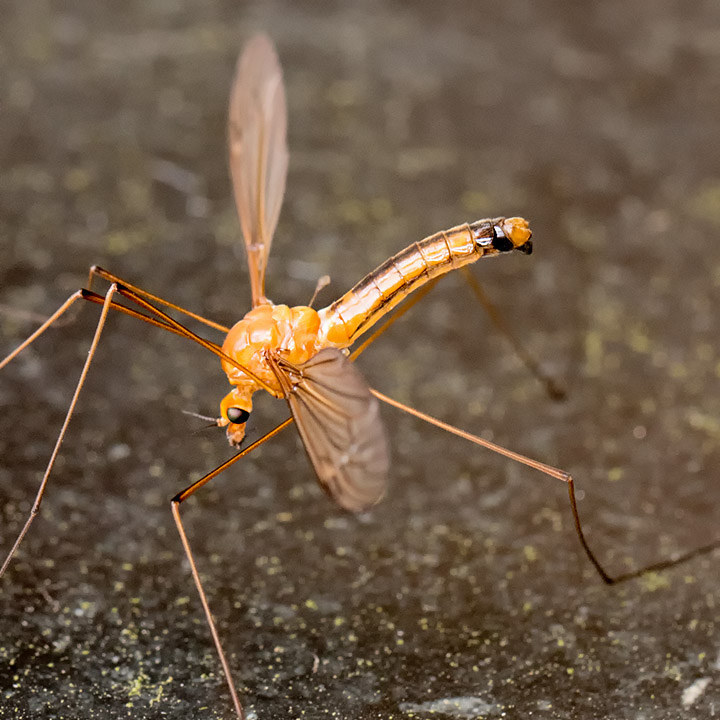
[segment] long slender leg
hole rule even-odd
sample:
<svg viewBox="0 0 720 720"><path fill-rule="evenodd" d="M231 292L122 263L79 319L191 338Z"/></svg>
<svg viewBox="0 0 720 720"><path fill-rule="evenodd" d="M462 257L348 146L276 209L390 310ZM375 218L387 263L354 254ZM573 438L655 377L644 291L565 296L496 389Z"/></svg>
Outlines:
<svg viewBox="0 0 720 720"><path fill-rule="evenodd" d="M604 582L611 584L633 577L640 573L625 574L614 578L606 572L590 548L584 535L578 513L572 476L564 471L544 464L514 452L441 421L390 398L371 388L372 393L380 400L453 434L524 464L567 483L571 508L578 537L586 554ZM424 286L411 301L402 306L389 317L373 334L351 353L350 359L354 360L360 354L398 319L424 297L435 285L439 277ZM666 563L661 562L643 571L659 569L666 567Z"/></svg>
<svg viewBox="0 0 720 720"><path fill-rule="evenodd" d="M158 317L160 321L156 322L117 303L112 303L113 308L132 316L192 340L213 353L228 363L244 372L272 395L277 394L270 386L249 369L243 366L223 352L220 346L197 335L170 316L152 305L138 293L118 283L114 283L116 292ZM79 297L99 304L101 296L89 290L78 290L44 323L26 340L0 363L0 370L20 352L31 343L58 319ZM201 318L165 301L160 301L197 319Z"/></svg>
<svg viewBox="0 0 720 720"><path fill-rule="evenodd" d="M0 370L4 367L22 351L32 343L51 326L56 324L59 320L76 300L83 299L97 304L104 305L107 297L86 289L80 289L72 294L49 318L43 320L39 328L35 331L13 351L0 362ZM188 337L185 328L177 327L142 314L112 300L109 307L181 336ZM197 316L169 303L159 300L165 304L196 319L202 319ZM27 316L35 319L34 313ZM219 349L218 345L212 344L214 348ZM91 268L91 277L95 268ZM210 320L205 324L211 324Z"/></svg>
<svg viewBox="0 0 720 720"><path fill-rule="evenodd" d="M95 265L90 268L88 280L88 289L92 290L92 281L94 277L100 277L112 283L116 283L147 299L179 312L221 332L225 333L229 332L229 328L181 307L127 282L121 278L100 267Z"/></svg>
<svg viewBox="0 0 720 720"><path fill-rule="evenodd" d="M114 301L111 304L111 309L116 310L125 314L162 329L173 333L181 337L186 337L184 332L162 321L146 315ZM93 303L102 305L104 302L104 296L82 288L82 298Z"/></svg>
<svg viewBox="0 0 720 720"><path fill-rule="evenodd" d="M576 502L573 477L567 472L532 459L448 424L391 398L373 389L371 392L381 401L473 443L491 450L508 458L537 470L551 477L561 480L567 484L570 502L576 530L581 544L587 556L603 580L609 584L617 583L618 578L614 578L607 573L590 548L584 535L580 521Z"/></svg>
<svg viewBox="0 0 720 720"><path fill-rule="evenodd" d="M584 551L604 582L608 584L615 584L650 573L670 568L720 547L720 539L672 558L655 562L633 571L613 576L609 575L590 548L584 534L578 512L573 477L565 471L544 464L521 455L450 425L390 398L375 390L371 391L380 400L453 434L538 470L567 484L570 503L576 532ZM424 285L407 303L399 306L377 330L350 354L350 359L354 360L398 319L409 310L433 288L439 278ZM560 399L564 396L564 391L554 386L553 379L548 377L547 393ZM506 327L490 301L488 312L491 318L498 318L502 327ZM478 290L482 297L486 297L476 282L470 282L471 287ZM512 334L506 332L512 343ZM473 275L469 275L470 280L474 281ZM529 358L532 365L534 360Z"/></svg>
<svg viewBox="0 0 720 720"><path fill-rule="evenodd" d="M51 326L80 298L102 305L101 311L91 345L69 407L29 515L0 569L1 578L39 511L49 478L100 340L110 309L117 310L160 328L197 341L217 354L217 346L196 336L179 323L146 302L138 299L135 293L112 283L104 297L86 289L75 291L32 335L0 362L0 369L7 364ZM293 418L289 418L261 438L197 481L173 498L172 511L191 569L230 691L238 718L245 720L245 715L237 695L230 671L198 572L185 530L181 521L179 509L180 504L212 479L243 457L278 433L293 422ZM116 292L158 315L161 319L150 317L116 302L113 298Z"/></svg>
<svg viewBox="0 0 720 720"><path fill-rule="evenodd" d="M166 313L155 307L137 293L120 284L116 284L118 293L158 317L161 321L177 331L185 337L192 340L212 352L226 362L235 367L256 381L259 385L273 396L277 395L275 390L248 368L240 364L222 351L218 345L203 338L191 331Z"/></svg>
<svg viewBox="0 0 720 720"><path fill-rule="evenodd" d="M127 314L192 340L255 380L258 384L275 397L276 393L269 385L250 370L223 352L220 346L196 334L167 314L154 306L133 290L116 283L117 293L156 316L157 321L118 304L113 304L114 308ZM80 291L84 298L93 302L98 302L99 296L91 291L84 290Z"/></svg>
<svg viewBox="0 0 720 720"><path fill-rule="evenodd" d="M118 287L113 283L107 292L92 342L78 382L63 423L37 493L30 513L23 527L0 568L0 577L3 575L33 521L38 514L47 483L76 405L81 390L98 345L112 302L112 298ZM43 325L0 364L0 368L14 357L62 315L78 298L82 297L82 292L78 291L71 296Z"/></svg>
<svg viewBox="0 0 720 720"><path fill-rule="evenodd" d="M6 365L57 321L79 298L103 305L91 345L62 426L44 473L30 513L24 525L0 567L0 578L3 575L39 511L48 481L80 393L92 361L110 309L118 310L160 328L193 340L217 355L225 357L217 345L201 338L170 317L158 310L131 291L112 283L104 297L88 290L82 289L75 292L34 332L12 352L0 362L0 370ZM160 316L160 320L150 317L119 304L112 299L116 293L124 296Z"/></svg>
<svg viewBox="0 0 720 720"><path fill-rule="evenodd" d="M523 344L511 330L498 311L496 307L484 291L479 283L467 267L460 268L463 277L476 297L483 307L494 326L508 341L518 357L528 370L544 387L549 397L555 400L562 400L566 398L566 392L552 377L545 373Z"/></svg>
<svg viewBox="0 0 720 720"><path fill-rule="evenodd" d="M112 273L98 266L92 266L89 271L88 282L88 288L74 293L52 317L45 321L39 315L0 304L0 312L10 316L15 316L23 319L40 321L44 324L18 348L0 363L0 369L9 362L23 349L33 342L49 326L55 324L59 318L78 297L78 293L83 293L83 298L102 305L105 297L91 291L93 277L99 277L127 288L138 295L151 300L194 319L223 333L229 332L229 328L168 301L125 281ZM134 316L156 325L161 323L150 320L145 316L133 312L118 303L112 303L113 308ZM165 325L164 327L180 335L186 334Z"/></svg>
<svg viewBox="0 0 720 720"><path fill-rule="evenodd" d="M2 369L22 351L30 345L51 326L56 324L64 314L76 300L81 299L101 305L105 303L107 297L85 289L80 289L74 293L48 318L43 321L40 327L8 355L0 361L0 369ZM173 333L182 337L187 337L187 333L182 326L176 327L141 313L116 302L112 300L109 304L110 309L116 310L154 326ZM219 351L219 346L206 341L210 345Z"/></svg>
<svg viewBox="0 0 720 720"><path fill-rule="evenodd" d="M205 614L229 689L236 713L241 720L245 720L245 715L233 681L229 664L226 658L209 604L180 515L180 504L215 477L223 472L233 464L278 433L293 422L292 416L280 424L256 441L176 495L171 502L171 509L190 567L191 571Z"/></svg>
<svg viewBox="0 0 720 720"><path fill-rule="evenodd" d="M634 571L612 576L606 571L589 546L583 531L577 506L573 477L567 472L532 459L455 427L371 389L372 393L381 401L448 432L541 472L566 483L576 532L581 545L588 558L604 582L610 585L626 581L648 573L667 569L720 547L720 540L713 542L672 558L658 561Z"/></svg>
<svg viewBox="0 0 720 720"><path fill-rule="evenodd" d="M613 576L609 575L590 548L583 531L575 498L574 480L571 475L564 471L528 458L450 425L390 398L375 390L371 390L378 399L453 434L538 470L567 484L570 504L575 527L581 546L602 579L608 584L617 584L650 573L670 568L720 547L720 539L671 558L658 561L647 565L637 570ZM396 309L377 330L351 353L350 359L354 360L398 319L407 312L432 289L440 278L436 278L425 285L407 302ZM486 297L472 275L468 271L467 276L472 289L478 291L478 299L485 298L489 304L486 308L492 320L498 319L497 327L509 337L510 341L514 344L513 335L502 328L507 328L493 305ZM542 383L547 382L546 388L550 396L560 399L564 396L564 391L555 385L552 378L541 374L539 378ZM537 368L535 361L529 356L531 373L533 364Z"/></svg>
<svg viewBox="0 0 720 720"><path fill-rule="evenodd" d="M0 361L0 370L4 367L50 327L55 324L76 300L81 299L104 306L107 297L86 289L80 289L74 293L35 331L6 357ZM109 307L154 326L200 343L204 347L224 359L232 360L223 354L219 346L209 341L196 336L183 326L175 321L167 322L153 318L114 301L110 301ZM118 287L115 292L129 296Z"/></svg>

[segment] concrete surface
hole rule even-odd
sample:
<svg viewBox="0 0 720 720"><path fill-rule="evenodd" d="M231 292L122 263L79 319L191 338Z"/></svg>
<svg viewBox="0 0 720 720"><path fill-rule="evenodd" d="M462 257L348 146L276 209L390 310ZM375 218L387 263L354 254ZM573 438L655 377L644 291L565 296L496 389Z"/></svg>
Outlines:
<svg viewBox="0 0 720 720"><path fill-rule="evenodd" d="M566 402L552 402L514 356L458 277L451 277L359 360L379 390L575 474L582 495L580 510L590 542L612 572L620 572L717 539L720 513L720 311L720 9L715 2L611 1L596 5L525 1L422 3L142 2L59 4L32 0L3 4L0 52L0 355L35 327L19 310L46 316L80 285L95 262L150 290L229 324L247 310L249 297L226 163L225 111L236 52L254 31L265 28L277 42L288 85L291 159L287 193L266 283L275 301L307 302L318 275L331 274L327 303L399 248L438 229L487 215L523 215L533 222L536 253L477 264L473 271L531 352L569 389ZM357 519L335 509L317 487L296 437L289 431L188 502L184 514L239 687L257 718L710 718L720 712L720 585L717 552L616 587L604 587L578 548L562 485L388 409L384 410L394 456L390 493L382 505ZM126 318L112 317L38 520L0 585L0 717L5 718L230 718L229 698L170 515L169 497L231 454L220 431L201 431L182 409L213 415L227 387L217 362L201 350ZM0 544L8 549L27 513L88 346L98 309L88 306L0 373ZM257 404L256 434L283 416L285 408L269 399Z"/></svg>

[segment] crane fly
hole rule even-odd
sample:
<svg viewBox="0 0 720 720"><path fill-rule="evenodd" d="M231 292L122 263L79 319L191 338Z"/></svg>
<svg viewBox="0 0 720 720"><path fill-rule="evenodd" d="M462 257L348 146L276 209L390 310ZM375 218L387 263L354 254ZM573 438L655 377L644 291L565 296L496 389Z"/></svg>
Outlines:
<svg viewBox="0 0 720 720"><path fill-rule="evenodd" d="M294 422L321 487L341 507L357 513L377 503L385 493L390 464L388 446L380 415L381 401L431 424L566 483L576 532L587 556L605 582L618 581L606 573L585 540L578 515L572 478L568 473L513 452L396 401L370 387L352 361L396 319L423 296L443 274L462 268L481 258L514 252L529 254L533 248L528 222L518 217L486 219L441 231L407 247L377 268L336 301L322 309L273 303L265 296L265 271L284 193L288 163L286 102L281 69L271 41L262 34L250 40L239 60L230 99L229 116L230 169L249 269L252 309L230 329L148 292L97 266L91 268L87 287L74 292L51 317L0 363L0 369L52 325L80 298L102 306L89 351L28 518L0 568L2 576L39 510L47 484L110 311L118 311L199 344L218 357L231 389L221 401L216 425L225 429L230 445L243 446L254 393L262 390L289 403L290 417L171 499L172 512L238 718L246 718L209 606L179 510L183 502L218 475ZM165 311L172 310L225 334L222 345L203 339ZM91 290L96 277L110 282L104 296ZM349 349L384 317L384 323L351 353Z"/></svg>

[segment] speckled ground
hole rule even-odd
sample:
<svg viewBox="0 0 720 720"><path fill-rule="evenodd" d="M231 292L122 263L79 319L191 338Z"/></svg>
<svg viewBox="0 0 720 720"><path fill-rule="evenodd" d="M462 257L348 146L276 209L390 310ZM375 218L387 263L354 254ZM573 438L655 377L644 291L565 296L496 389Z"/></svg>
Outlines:
<svg viewBox="0 0 720 720"><path fill-rule="evenodd" d="M720 445L720 9L717 4L650 0L589 5L547 1L414 3L144 2L58 4L29 0L3 4L0 31L0 355L11 348L78 286L93 262L187 307L231 324L247 309L249 296L225 159L225 108L236 53L253 31L265 28L277 42L288 85L291 157L288 189L269 269L268 292L276 301L307 302L318 276L331 273L328 302L395 251L440 228L487 215L522 214L534 224L536 253L476 265L473 272L533 353L568 389L568 400L554 403L525 371L458 278L449 278L359 361L372 383L390 395L575 474L582 496L580 507L590 542L614 573L718 538ZM562 485L386 409L394 460L390 495L376 510L356 518L337 511L317 488L295 436L289 431L188 502L185 517L236 678L254 718L710 718L720 713L719 553L612 588L603 586L578 548ZM0 718L230 718L229 700L169 511L169 497L231 453L220 432L202 431L181 409L213 414L226 388L215 358L126 318L111 318L41 512L19 555L0 584ZM0 547L8 548L24 520L87 349L97 311L85 306L73 322L51 332L0 374ZM281 403L258 402L256 435L284 414Z"/></svg>

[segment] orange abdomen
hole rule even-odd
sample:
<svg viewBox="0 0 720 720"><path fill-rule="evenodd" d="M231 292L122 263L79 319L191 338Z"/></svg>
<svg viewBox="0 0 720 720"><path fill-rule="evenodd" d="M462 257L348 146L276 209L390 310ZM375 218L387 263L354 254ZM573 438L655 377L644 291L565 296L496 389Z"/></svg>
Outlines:
<svg viewBox="0 0 720 720"><path fill-rule="evenodd" d="M408 295L430 279L476 261L481 257L515 249L530 252L530 232L527 221L521 218L496 218L462 225L437 233L411 245L389 259L331 305L319 311L322 344L347 347Z"/></svg>

